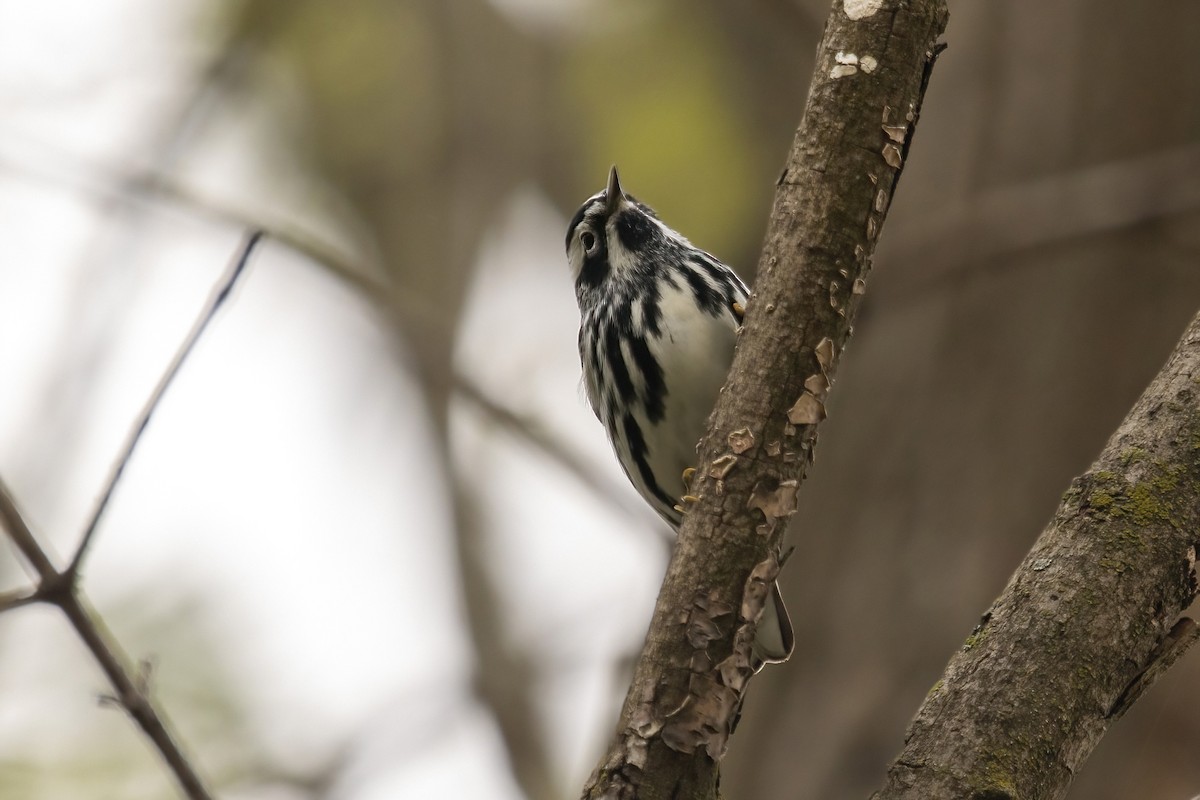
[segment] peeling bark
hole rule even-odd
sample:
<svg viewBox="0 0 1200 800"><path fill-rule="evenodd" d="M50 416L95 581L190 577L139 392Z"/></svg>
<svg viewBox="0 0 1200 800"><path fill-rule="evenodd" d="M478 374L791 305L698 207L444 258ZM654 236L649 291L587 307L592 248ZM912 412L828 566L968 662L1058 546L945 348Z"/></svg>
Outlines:
<svg viewBox="0 0 1200 800"><path fill-rule="evenodd" d="M718 798L718 764L734 728L751 671L750 652L756 625L781 561L780 540L788 518L796 512L795 494L810 465L827 395L866 285L865 276L904 161L947 14L944 0L835 0L827 22L804 115L777 188L766 239L729 378L703 441L684 521L611 747L584 789L585 798Z"/></svg>
<svg viewBox="0 0 1200 800"><path fill-rule="evenodd" d="M1171 357L1115 433L1091 468L1071 484L1054 516L1007 586L934 685L910 728L902 754L892 766L878 800L917 798L1064 798L1073 777L1109 727L1199 636L1194 620L1181 616L1197 595L1196 561L1200 542L1200 314L1192 322Z"/></svg>

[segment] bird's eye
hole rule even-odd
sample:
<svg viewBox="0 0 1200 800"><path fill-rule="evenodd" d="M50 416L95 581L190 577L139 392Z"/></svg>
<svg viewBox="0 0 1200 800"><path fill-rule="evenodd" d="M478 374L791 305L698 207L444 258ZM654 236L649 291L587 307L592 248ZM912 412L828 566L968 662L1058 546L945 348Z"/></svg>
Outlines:
<svg viewBox="0 0 1200 800"><path fill-rule="evenodd" d="M580 241L584 248L586 253L590 255L594 253L596 248L597 242L596 236L591 231L583 231L580 235Z"/></svg>

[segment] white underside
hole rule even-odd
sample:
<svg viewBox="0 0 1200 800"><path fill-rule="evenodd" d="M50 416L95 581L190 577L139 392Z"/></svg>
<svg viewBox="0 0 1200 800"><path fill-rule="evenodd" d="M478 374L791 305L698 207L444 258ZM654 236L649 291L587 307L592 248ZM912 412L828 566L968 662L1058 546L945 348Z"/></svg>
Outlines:
<svg viewBox="0 0 1200 800"><path fill-rule="evenodd" d="M652 426L641 418L648 451L648 461L653 471L665 484L661 488L673 497L683 494L682 472L697 461L696 445L706 430L708 420L731 364L735 340L736 326L731 316L724 312L719 318L697 312L690 287L665 285L661 301L661 338L650 340L650 350L662 368L667 391L664 419L670 421L669 425Z"/></svg>
<svg viewBox="0 0 1200 800"><path fill-rule="evenodd" d="M716 317L698 310L693 290L684 278L676 277L677 285L661 282L659 337L647 337L649 349L663 371L663 382L666 388L663 419L652 425L640 403L632 413L645 441L647 464L665 498L656 497L630 458L631 449L619 416L613 420L602 406L600 387L584 379L590 403L607 427L622 466L638 491L673 528L678 525L680 516L672 507L685 492L682 473L698 461L696 447L707 428L707 423L731 366L738 323L729 310L723 309ZM773 587L757 629L754 647L756 657L763 662L785 661L791 652L793 633L777 584ZM647 395L645 383L627 347L623 345L622 359L627 366L638 397L644 401ZM620 239L610 234L610 256L615 272L624 269L627 256L616 243ZM634 330L645 331L642 300L637 300L631 310ZM603 379L609 387L616 385L608 365L602 363ZM744 304L747 298L740 295L735 299Z"/></svg>

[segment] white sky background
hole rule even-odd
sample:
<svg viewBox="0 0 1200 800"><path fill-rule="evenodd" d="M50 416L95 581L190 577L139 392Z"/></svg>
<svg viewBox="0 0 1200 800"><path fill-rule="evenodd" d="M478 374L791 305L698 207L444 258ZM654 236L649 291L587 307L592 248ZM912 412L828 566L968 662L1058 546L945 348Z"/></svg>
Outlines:
<svg viewBox="0 0 1200 800"><path fill-rule="evenodd" d="M220 714L191 719L170 701L218 688L245 714L252 748L276 768L302 771L352 747L352 766L330 796L360 799L440 796L450 781L460 797L516 798L492 724L471 698L472 653L464 632L444 488L429 467L425 412L390 341L360 299L320 269L268 240L161 405L116 495L87 565L84 588L133 657L154 656L157 692L204 772L256 758L222 735ZM241 240L242 231L212 223L180 206L135 208L104 200L111 176L135 168L205 52L193 19L202 4L131 0L0 0L0 470L42 537L61 557L69 553L127 428ZM544 711L567 786L578 788L617 712L612 663L640 644L664 560L651 515L630 501L619 510L465 405L454 409L456 460L473 476L493 527L491 559L508 573L506 614L520 640L544 658ZM577 317L560 242L565 220L530 190L497 216L463 332L459 362L503 401L538 417L587 456L608 485L622 481L600 429L579 394L574 340ZM63 765L93 764L95 797L172 797L171 780L130 721L95 702L104 680L56 612L36 606L0 615L0 787L21 786L31 800L81 797ZM321 189L283 171L260 120L241 113L202 130L177 155L189 183L261 217L301 219L327 240L332 228L293 203ZM23 585L23 572L7 545L0 546L0 590ZM131 784L106 786L105 762L135 765ZM4 775L8 761L39 762L37 774ZM293 798L292 791L239 792L238 798Z"/></svg>

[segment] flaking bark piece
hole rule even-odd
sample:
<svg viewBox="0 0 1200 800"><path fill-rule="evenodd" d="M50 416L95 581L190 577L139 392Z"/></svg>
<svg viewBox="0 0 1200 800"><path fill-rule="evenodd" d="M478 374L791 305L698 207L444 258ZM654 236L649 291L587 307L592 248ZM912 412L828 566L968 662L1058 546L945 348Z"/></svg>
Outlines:
<svg viewBox="0 0 1200 800"><path fill-rule="evenodd" d="M817 396L806 390L789 410L787 416L790 423L794 425L813 425L818 423L826 417L826 411L823 403Z"/></svg>
<svg viewBox="0 0 1200 800"><path fill-rule="evenodd" d="M748 428L743 427L730 433L727 440L730 447L734 453L739 455L744 453L754 446L755 442L755 437L752 431Z"/></svg>
<svg viewBox="0 0 1200 800"><path fill-rule="evenodd" d="M739 692L743 691L746 682L754 672L757 660L754 654L754 644L757 632L757 623L752 623L740 614L739 619L740 624L736 630L731 654L717 666L723 684ZM743 597L743 612L745 609L745 597ZM760 601L765 609L765 599Z"/></svg>
<svg viewBox="0 0 1200 800"><path fill-rule="evenodd" d="M705 612L712 618L717 618L727 616L733 613L733 608L719 599L719 592L715 589L710 591L707 595L703 594L698 595L694 602L694 607Z"/></svg>
<svg viewBox="0 0 1200 800"><path fill-rule="evenodd" d="M648 739L658 733L663 727L663 721L655 707L655 691L653 685L646 685L640 695L639 700L631 715L629 723L619 739L621 745L613 749L606 761L596 770L610 772L613 781L608 796L619 799L636 797L648 756Z"/></svg>
<svg viewBox="0 0 1200 800"><path fill-rule="evenodd" d="M834 345L832 339L828 337L824 337L817 345L814 352L819 364L821 371L828 376L830 367L832 366L834 358Z"/></svg>
<svg viewBox="0 0 1200 800"><path fill-rule="evenodd" d="M628 737L626 744L627 758L626 760L628 765L639 770L644 769L648 758L648 742L645 737L637 736L632 737Z"/></svg>
<svg viewBox="0 0 1200 800"><path fill-rule="evenodd" d="M758 532L769 534L774 528L778 520L788 517L795 513L798 507L798 480L792 479L780 482L768 478L756 484L747 503L747 508L760 510L766 519L766 531L762 530L763 526L759 526Z"/></svg>
<svg viewBox="0 0 1200 800"><path fill-rule="evenodd" d="M827 377L822 373L809 376L805 381L804 386L806 391L821 400L827 395L830 385Z"/></svg>
<svg viewBox="0 0 1200 800"><path fill-rule="evenodd" d="M697 650L704 650L710 641L720 638L723 634L721 626L717 624L716 619L731 616L734 610L731 606L716 599L715 592L707 595L702 594L697 597L687 615L685 634L690 645Z"/></svg>
<svg viewBox="0 0 1200 800"><path fill-rule="evenodd" d="M690 645L696 649L704 649L710 641L720 638L721 634L720 628L713 620L703 613L692 613L689 618L686 635Z"/></svg>
<svg viewBox="0 0 1200 800"><path fill-rule="evenodd" d="M655 714L652 702L642 703L631 719L630 727L639 737L648 738L656 734L663 727L663 721Z"/></svg>
<svg viewBox="0 0 1200 800"><path fill-rule="evenodd" d="M725 454L713 461L710 467L709 476L718 480L722 480L726 478L737 462L737 456L730 454Z"/></svg>
<svg viewBox="0 0 1200 800"><path fill-rule="evenodd" d="M898 170L903 164L902 154L899 146L890 142L885 144L882 150L882 154L885 161L888 165Z"/></svg>
<svg viewBox="0 0 1200 800"><path fill-rule="evenodd" d="M743 692L748 678L753 672L750 660L751 647L748 643L744 652L736 652L722 661L718 666L718 673L723 684L739 694Z"/></svg>
<svg viewBox="0 0 1200 800"><path fill-rule="evenodd" d="M805 390L788 411L787 416L790 425L814 425L826 418L826 412L824 401L831 385L829 374L833 363L835 351L832 339L825 336L814 349L814 354L818 362L820 372L809 376L805 381Z"/></svg>
<svg viewBox="0 0 1200 800"><path fill-rule="evenodd" d="M1122 716L1144 692L1200 638L1200 629L1192 618L1184 617L1177 621L1149 657L1147 665L1126 688L1114 704L1108 716L1116 718Z"/></svg>
<svg viewBox="0 0 1200 800"><path fill-rule="evenodd" d="M757 623L763 614L772 586L780 571L780 560L773 551L767 558L755 565L746 580L743 591L743 599L740 614L742 620L749 622Z"/></svg>
<svg viewBox="0 0 1200 800"><path fill-rule="evenodd" d="M689 693L681 707L666 721L661 734L664 744L678 752L693 753L703 747L710 758L716 761L722 758L727 748L728 738L740 704L740 696L730 688L722 685L709 674L693 674L689 680Z"/></svg>
<svg viewBox="0 0 1200 800"><path fill-rule="evenodd" d="M891 125L883 124L882 129L887 138L898 144L903 144L906 138L908 131L908 125Z"/></svg>

